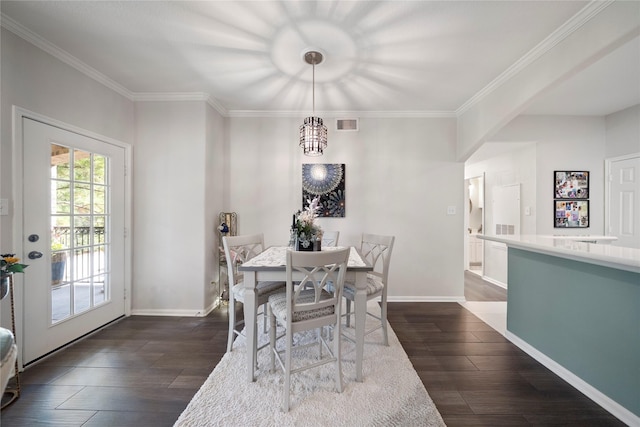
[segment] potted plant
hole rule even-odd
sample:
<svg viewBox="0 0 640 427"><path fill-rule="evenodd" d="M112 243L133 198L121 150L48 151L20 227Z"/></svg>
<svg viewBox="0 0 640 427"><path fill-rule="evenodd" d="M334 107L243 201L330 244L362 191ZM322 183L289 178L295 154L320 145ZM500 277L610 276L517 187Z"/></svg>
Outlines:
<svg viewBox="0 0 640 427"><path fill-rule="evenodd" d="M318 216L317 211L319 208L319 197L317 197L312 200L307 200L308 205L304 211L299 211L293 216L292 235L296 241L296 249L300 251L317 251L321 249L320 244L322 236L322 232L321 227L315 224L315 218Z"/></svg>
<svg viewBox="0 0 640 427"><path fill-rule="evenodd" d="M12 274L17 273L23 273L25 269L28 265L19 263L20 259L14 256L16 254L0 254L0 272L1 272L0 276L1 280L0 285L0 299L4 298L7 294L9 290L9 281Z"/></svg>

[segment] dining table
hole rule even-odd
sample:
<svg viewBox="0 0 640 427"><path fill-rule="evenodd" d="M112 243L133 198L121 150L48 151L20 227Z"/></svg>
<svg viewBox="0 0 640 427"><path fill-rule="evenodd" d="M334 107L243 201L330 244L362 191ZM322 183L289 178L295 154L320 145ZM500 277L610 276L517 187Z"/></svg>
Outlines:
<svg viewBox="0 0 640 427"><path fill-rule="evenodd" d="M243 284L245 288L244 299L244 309L247 343L247 366L248 378L250 382L256 381L255 372L257 357L257 323L256 319L257 305L256 283L264 281L281 281L286 282L286 255L288 250L295 250L287 246L272 246L248 261L239 266L238 270L242 272L244 277ZM363 258L355 247L351 247L346 272L345 281L354 284L356 289L354 302L356 358L356 381L362 382L362 363L363 359L367 302L367 294L366 289L368 272L372 271L373 267ZM322 248L323 251L345 248L337 246ZM293 278L294 282L298 277L302 273L293 271Z"/></svg>

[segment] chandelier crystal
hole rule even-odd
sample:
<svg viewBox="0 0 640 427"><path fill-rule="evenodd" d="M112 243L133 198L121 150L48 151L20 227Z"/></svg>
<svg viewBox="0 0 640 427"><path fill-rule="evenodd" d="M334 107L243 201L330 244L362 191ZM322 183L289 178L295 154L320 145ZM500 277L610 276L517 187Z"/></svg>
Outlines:
<svg viewBox="0 0 640 427"><path fill-rule="evenodd" d="M323 122L322 118L315 116L315 65L321 63L323 59L323 55L315 51L310 51L305 53L304 58L306 62L312 65L313 69L312 101L313 115L305 118L303 125L300 126L300 140L299 145L303 150L305 155L310 156L318 156L322 155L327 146L327 129Z"/></svg>

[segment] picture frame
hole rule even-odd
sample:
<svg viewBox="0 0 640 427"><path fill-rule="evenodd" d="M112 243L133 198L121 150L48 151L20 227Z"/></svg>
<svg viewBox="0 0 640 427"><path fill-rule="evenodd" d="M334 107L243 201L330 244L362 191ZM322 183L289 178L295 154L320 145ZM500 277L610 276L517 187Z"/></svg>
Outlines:
<svg viewBox="0 0 640 427"><path fill-rule="evenodd" d="M584 171L564 170L562 171L554 171L554 199L589 199L589 171Z"/></svg>
<svg viewBox="0 0 640 427"><path fill-rule="evenodd" d="M311 164L302 164L302 211L308 206L309 201L313 200L316 196L319 198L319 206L318 215L321 217L329 217L340 218L345 217L345 207L346 203L345 188L345 164L333 164L313 163Z"/></svg>
<svg viewBox="0 0 640 427"><path fill-rule="evenodd" d="M589 228L589 200L554 200L554 228Z"/></svg>

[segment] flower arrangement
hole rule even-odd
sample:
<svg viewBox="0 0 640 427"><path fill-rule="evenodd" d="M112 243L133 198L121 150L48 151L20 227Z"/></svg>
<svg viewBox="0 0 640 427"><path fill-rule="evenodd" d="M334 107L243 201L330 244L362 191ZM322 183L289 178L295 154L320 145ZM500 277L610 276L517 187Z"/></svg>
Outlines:
<svg viewBox="0 0 640 427"><path fill-rule="evenodd" d="M307 249L316 242L314 241L321 239L322 233L321 227L316 224L314 219L318 217L319 203L319 197L316 197L312 200L307 199L308 205L303 212L299 210L293 217L292 234L295 234L296 238L302 248Z"/></svg>
<svg viewBox="0 0 640 427"><path fill-rule="evenodd" d="M14 256L16 254L1 254L0 269L2 275L5 275L15 273L23 273L25 269L28 265L19 263L20 259Z"/></svg>

